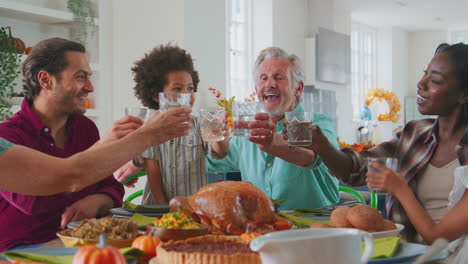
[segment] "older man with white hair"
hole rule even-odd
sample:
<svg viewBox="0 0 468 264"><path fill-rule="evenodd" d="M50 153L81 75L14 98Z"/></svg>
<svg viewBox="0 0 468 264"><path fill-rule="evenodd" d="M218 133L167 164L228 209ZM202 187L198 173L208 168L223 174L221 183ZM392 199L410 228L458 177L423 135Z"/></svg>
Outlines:
<svg viewBox="0 0 468 264"><path fill-rule="evenodd" d="M207 167L210 172L241 172L242 180L251 182L267 194L272 200L284 200L281 204L281 209L308 208L318 208L335 203L339 200L338 187L338 181L330 175L327 168L313 151L300 147L290 148L283 134L285 112L293 111L304 111L300 99L304 88L302 71L299 58L293 54L289 54L280 48L272 47L262 50L256 60L254 75L256 93L267 113L259 113L255 115L255 120L249 124L250 132L250 137L233 137L228 140L212 143L213 155L207 159ZM319 113L314 113L313 124L320 127L330 142L334 142L337 148L337 141L332 120L328 117Z"/></svg>

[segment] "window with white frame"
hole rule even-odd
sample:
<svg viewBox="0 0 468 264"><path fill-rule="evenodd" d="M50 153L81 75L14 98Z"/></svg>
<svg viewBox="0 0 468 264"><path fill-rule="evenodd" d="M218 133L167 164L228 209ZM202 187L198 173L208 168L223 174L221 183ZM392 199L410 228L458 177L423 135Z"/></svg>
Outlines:
<svg viewBox="0 0 468 264"><path fill-rule="evenodd" d="M458 31L452 32L452 36L451 37L453 44L460 43L468 44L468 30L464 30L466 31Z"/></svg>
<svg viewBox="0 0 468 264"><path fill-rule="evenodd" d="M251 14L252 0L228 0L228 17L229 25L228 48L229 53L228 58L227 94L229 97L236 96L236 100L242 100L249 97L252 92L254 87L252 77L252 66L254 62L252 54L252 39Z"/></svg>
<svg viewBox="0 0 468 264"><path fill-rule="evenodd" d="M355 119L360 119L360 115L363 110L366 90L370 88L376 88L377 78L377 30L366 25L353 22L351 34L351 83L352 95L353 117Z"/></svg>

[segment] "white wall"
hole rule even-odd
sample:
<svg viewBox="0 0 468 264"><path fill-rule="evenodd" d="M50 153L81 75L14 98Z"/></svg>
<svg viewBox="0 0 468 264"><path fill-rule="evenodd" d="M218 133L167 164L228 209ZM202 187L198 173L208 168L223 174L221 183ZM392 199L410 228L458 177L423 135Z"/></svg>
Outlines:
<svg viewBox="0 0 468 264"><path fill-rule="evenodd" d="M447 41L447 35L448 35L446 31L417 31L409 34L409 68L408 87L412 87L406 91L408 95L416 95L416 85L422 76L423 72L427 67L432 57L437 46L442 43Z"/></svg>
<svg viewBox="0 0 468 264"><path fill-rule="evenodd" d="M305 38L307 34L307 0L290 0L286 1L282 0L273 0L273 29L273 46L278 46L290 53L294 53L300 58L304 58L305 54Z"/></svg>
<svg viewBox="0 0 468 264"><path fill-rule="evenodd" d="M402 107L400 112L401 116L398 123L386 122L379 122L379 127L375 133L374 139L377 143L381 141L385 141L392 138L392 130L403 124L404 120L404 98L407 94L408 86L409 36L406 30L396 27L382 27L377 29L377 87L387 90L393 91L400 100ZM389 110L387 102L380 102L374 101L371 108L376 116Z"/></svg>
<svg viewBox="0 0 468 264"><path fill-rule="evenodd" d="M273 5L272 0L256 0L252 2L252 24L253 28L252 31L256 33L252 35L253 56L255 57L265 48L273 45Z"/></svg>
<svg viewBox="0 0 468 264"><path fill-rule="evenodd" d="M393 31L393 41L392 54L393 58L392 65L392 90L400 99L400 103L404 106L404 96L408 95L408 91L412 89L415 85L413 87L408 85L408 81L409 75L408 71L409 69L408 65L409 61L409 36L408 32L398 27L394 27L392 31ZM403 125L404 121L404 113L402 108L401 113L401 117L399 121L395 126Z"/></svg>
<svg viewBox="0 0 468 264"><path fill-rule="evenodd" d="M228 53L226 47L227 36L226 7L225 1L213 0L185 0L184 17L182 18L185 35L184 34L185 43L184 48L187 49L194 59L195 68L199 71L200 81L198 88L196 104L194 110L204 107L211 106L215 106L215 98L208 90L209 86L219 89L226 96L226 65Z"/></svg>
<svg viewBox="0 0 468 264"><path fill-rule="evenodd" d="M311 0L307 2L308 18L309 23L307 27L307 36L315 36L319 27L327 28L327 29L350 35L351 29L351 17L349 11L334 7L333 1L327 0ZM337 109L336 108L337 118L337 134L340 139L350 143L355 141L355 131L354 127L358 126L352 122L352 117L351 90L350 83L344 84L338 84L316 81L315 88L335 91L336 95Z"/></svg>
<svg viewBox="0 0 468 264"><path fill-rule="evenodd" d="M130 70L135 61L139 60L155 46L173 41L180 45L184 45L184 21L183 17L184 11L184 0L179 0L165 1L139 0L137 5L135 1L121 1L113 1L113 65L113 69L114 85L112 94L113 100L113 113L112 120L116 120L124 115L124 110L125 106L139 106L140 104L133 91L134 84L133 77Z"/></svg>

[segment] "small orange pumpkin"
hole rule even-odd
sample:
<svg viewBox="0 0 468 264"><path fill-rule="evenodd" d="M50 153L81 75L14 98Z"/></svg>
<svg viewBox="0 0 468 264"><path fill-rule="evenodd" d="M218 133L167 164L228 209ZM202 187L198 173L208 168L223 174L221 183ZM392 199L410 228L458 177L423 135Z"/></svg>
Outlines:
<svg viewBox="0 0 468 264"><path fill-rule="evenodd" d="M102 233L99 238L100 242L96 245L88 245L79 249L75 254L73 258L72 264L104 264L108 263L119 264L125 264L127 263L124 256L122 254L116 247L108 246L105 237Z"/></svg>
<svg viewBox="0 0 468 264"><path fill-rule="evenodd" d="M148 236L144 235L141 235L134 240L131 247L139 249L145 252L146 254L145 256L140 258L139 261L146 262L144 261L148 261L151 259L156 256L156 248L159 244L162 241L157 237Z"/></svg>
<svg viewBox="0 0 468 264"><path fill-rule="evenodd" d="M25 54L29 55L32 51L33 47L32 46L28 46L25 51Z"/></svg>

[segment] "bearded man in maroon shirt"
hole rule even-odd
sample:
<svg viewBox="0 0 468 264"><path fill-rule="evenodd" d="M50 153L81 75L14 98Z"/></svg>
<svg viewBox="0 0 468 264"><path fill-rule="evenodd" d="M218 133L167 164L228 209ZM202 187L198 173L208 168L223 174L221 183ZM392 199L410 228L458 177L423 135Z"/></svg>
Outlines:
<svg viewBox="0 0 468 264"><path fill-rule="evenodd" d="M65 39L53 38L38 43L22 65L24 98L20 111L0 124L0 137L8 140L15 144L23 145L54 156L64 158L87 149L99 141L99 132L94 122L82 114L86 111L84 106L87 95L95 90L90 78L92 73L83 45ZM107 213L109 208L121 206L124 190L122 185L111 176L78 192L72 193L64 193L48 196L29 196L0 190L0 248L0 252L18 246L39 244L55 239L58 231L70 222L97 217ZM114 122L114 126L104 138L112 141L138 126L126 119Z"/></svg>

